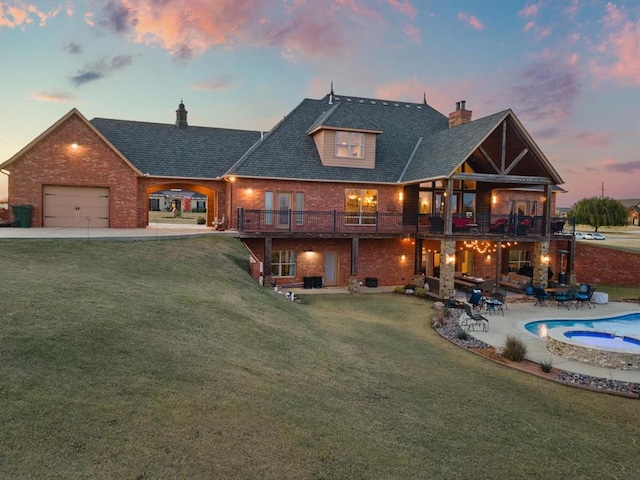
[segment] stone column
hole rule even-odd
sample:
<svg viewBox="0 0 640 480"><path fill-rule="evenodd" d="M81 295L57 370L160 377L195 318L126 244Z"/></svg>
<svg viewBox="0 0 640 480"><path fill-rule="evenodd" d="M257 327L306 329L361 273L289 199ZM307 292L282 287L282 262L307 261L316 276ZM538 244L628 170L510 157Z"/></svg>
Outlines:
<svg viewBox="0 0 640 480"><path fill-rule="evenodd" d="M533 272L534 276L532 281L533 285L541 285L543 288L548 286L549 250L549 242L535 242L532 255ZM544 259L548 259L545 262Z"/></svg>
<svg viewBox="0 0 640 480"><path fill-rule="evenodd" d="M454 294L454 284L455 262L451 260L455 259L455 247L456 243L455 240L441 240L440 263L440 290L439 294L440 298L451 298Z"/></svg>

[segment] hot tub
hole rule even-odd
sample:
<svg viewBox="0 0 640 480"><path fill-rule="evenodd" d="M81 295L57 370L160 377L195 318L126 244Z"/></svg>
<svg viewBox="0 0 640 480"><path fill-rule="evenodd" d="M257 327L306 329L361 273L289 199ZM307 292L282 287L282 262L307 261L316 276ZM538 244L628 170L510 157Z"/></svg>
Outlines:
<svg viewBox="0 0 640 480"><path fill-rule="evenodd" d="M626 370L640 370L640 337L633 335L616 335L612 332L600 331L593 329L555 328L548 331L546 339L547 350L564 358L599 367L612 368Z"/></svg>

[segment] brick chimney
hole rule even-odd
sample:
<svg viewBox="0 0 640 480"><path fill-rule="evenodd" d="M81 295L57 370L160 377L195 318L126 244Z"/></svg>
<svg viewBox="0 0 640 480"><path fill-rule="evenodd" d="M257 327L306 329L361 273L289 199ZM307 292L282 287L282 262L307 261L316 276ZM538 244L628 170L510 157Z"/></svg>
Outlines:
<svg viewBox="0 0 640 480"><path fill-rule="evenodd" d="M463 100L456 103L456 110L449 114L449 128L451 128L470 122L472 118L472 111L466 109L466 102L467 101Z"/></svg>

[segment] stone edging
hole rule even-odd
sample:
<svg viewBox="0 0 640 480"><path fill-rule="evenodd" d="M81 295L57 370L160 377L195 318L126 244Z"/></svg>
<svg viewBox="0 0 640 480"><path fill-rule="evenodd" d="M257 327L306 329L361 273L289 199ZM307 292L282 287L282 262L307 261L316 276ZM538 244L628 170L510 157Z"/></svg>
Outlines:
<svg viewBox="0 0 640 480"><path fill-rule="evenodd" d="M440 336L452 343L476 355L491 361L496 364L521 371L543 379L552 381L556 383L585 390L636 399L640 399L640 385L633 382L626 382L609 380L605 378L592 377L587 375L577 374L558 369L560 373L554 377L540 373L520 368L516 365L504 363L480 353L475 349L482 348L491 348L489 345L474 338L473 345L467 345L467 342L461 341L451 332L447 332L444 327L451 327L453 323L458 330L459 328L456 322L445 322L441 327L434 328ZM613 385L618 388L606 388L606 384ZM621 390L620 389L628 385L629 391ZM433 317L433 323L437 319Z"/></svg>

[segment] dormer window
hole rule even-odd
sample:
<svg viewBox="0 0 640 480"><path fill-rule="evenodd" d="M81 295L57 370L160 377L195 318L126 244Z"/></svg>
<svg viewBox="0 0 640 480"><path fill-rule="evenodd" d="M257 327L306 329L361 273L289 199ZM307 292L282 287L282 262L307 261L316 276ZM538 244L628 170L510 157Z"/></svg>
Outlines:
<svg viewBox="0 0 640 480"><path fill-rule="evenodd" d="M360 133L341 131L337 131L335 135L335 157L346 158L355 158L360 159L364 158L364 147L365 137L364 133Z"/></svg>

